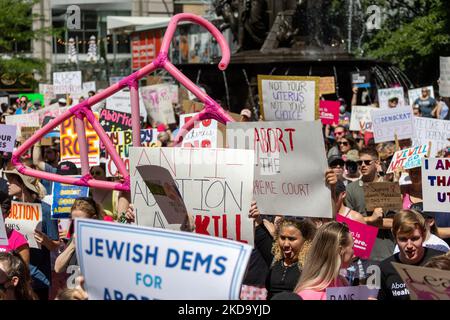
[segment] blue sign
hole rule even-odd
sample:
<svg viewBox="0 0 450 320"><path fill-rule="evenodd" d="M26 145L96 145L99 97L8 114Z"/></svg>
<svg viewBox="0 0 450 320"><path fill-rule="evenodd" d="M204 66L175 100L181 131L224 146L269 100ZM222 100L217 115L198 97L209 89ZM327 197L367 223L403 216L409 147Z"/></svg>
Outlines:
<svg viewBox="0 0 450 320"><path fill-rule="evenodd" d="M71 185L55 182L54 181L52 195L53 193L52 212L52 219L66 219L72 217L70 216L72 206L76 199L80 197L88 197L89 187Z"/></svg>

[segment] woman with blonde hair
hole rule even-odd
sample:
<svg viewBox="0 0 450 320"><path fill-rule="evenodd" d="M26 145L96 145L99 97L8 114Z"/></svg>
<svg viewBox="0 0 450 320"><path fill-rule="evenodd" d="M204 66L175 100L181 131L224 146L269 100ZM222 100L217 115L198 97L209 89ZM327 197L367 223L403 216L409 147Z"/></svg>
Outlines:
<svg viewBox="0 0 450 320"><path fill-rule="evenodd" d="M347 225L343 223L333 221L325 224L319 228L313 241L310 249L299 281L294 291L304 300L326 300L326 289L329 287L339 287L348 285L347 280L340 275L340 270L348 268L353 258L353 239Z"/></svg>

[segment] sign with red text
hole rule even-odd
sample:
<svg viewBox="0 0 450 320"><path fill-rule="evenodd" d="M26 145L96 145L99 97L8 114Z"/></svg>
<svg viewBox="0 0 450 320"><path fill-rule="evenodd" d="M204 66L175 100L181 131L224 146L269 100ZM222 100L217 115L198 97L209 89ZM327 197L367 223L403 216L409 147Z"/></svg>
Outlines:
<svg viewBox="0 0 450 320"><path fill-rule="evenodd" d="M354 241L354 245L353 247L354 251L354 255L362 259L369 259L374 244L377 237L378 228L369 225L363 224L357 221L352 220L342 215L337 214L336 221L341 222L345 222L348 226L351 233Z"/></svg>
<svg viewBox="0 0 450 320"><path fill-rule="evenodd" d="M29 203L12 201L11 206L11 210L9 216L5 220L5 224L11 228L16 230L25 236L31 248L40 248L40 245L36 241L34 235L34 230L42 231L42 207L40 203Z"/></svg>
<svg viewBox="0 0 450 320"><path fill-rule="evenodd" d="M75 117L71 117L60 124L60 147L61 161L69 161L74 163L79 168L81 167L80 150L78 140L78 136L75 127ZM91 124L84 117L84 125L87 145L88 147L88 152L89 166L94 166L99 164L99 154L100 150L99 143L100 139ZM94 113L97 118L98 120L98 114Z"/></svg>
<svg viewBox="0 0 450 320"><path fill-rule="evenodd" d="M421 166L422 159L428 155L430 151L430 143L422 145L405 149L395 152L391 162L386 173L391 173L398 169L409 169Z"/></svg>
<svg viewBox="0 0 450 320"><path fill-rule="evenodd" d="M211 148L217 148L218 133L218 124L216 120L212 119L205 119L194 124L194 126L183 138L181 147ZM193 117L195 113L193 114L186 114L180 115L180 128Z"/></svg>
<svg viewBox="0 0 450 320"><path fill-rule="evenodd" d="M339 120L339 112L340 102L338 101L331 101L321 100L320 103L320 116L321 122L325 125L329 125L338 124Z"/></svg>
<svg viewBox="0 0 450 320"><path fill-rule="evenodd" d="M371 132L373 131L372 126L372 122L371 111L378 108L367 106L358 106L354 105L356 106L352 106L351 113L351 117L349 130L354 131Z"/></svg>
<svg viewBox="0 0 450 320"><path fill-rule="evenodd" d="M176 123L172 103L172 96L170 90L170 85L163 84L154 85L140 88L140 93L142 97L145 107L150 115L155 121L166 124Z"/></svg>
<svg viewBox="0 0 450 320"><path fill-rule="evenodd" d="M429 118L419 117L414 117L414 128L413 145L418 145L427 144L431 141L431 149L430 156L433 157L437 156L438 151L447 148L450 144L450 121L446 120L442 120Z"/></svg>
<svg viewBox="0 0 450 320"><path fill-rule="evenodd" d="M423 203L424 211L450 213L450 158L431 158L429 159L425 159L422 163L422 181Z"/></svg>
<svg viewBox="0 0 450 320"><path fill-rule="evenodd" d="M449 287L450 279L450 271L411 265L401 264L402 263L391 262L408 289L410 293L411 300L450 300L450 291Z"/></svg>
<svg viewBox="0 0 450 320"><path fill-rule="evenodd" d="M298 121L284 121L282 122L251 122L247 123L231 122L227 123L227 143L230 148L255 150L254 175L254 197L262 214L332 218L330 190L326 186L324 177L327 166L321 121L308 122Z"/></svg>
<svg viewBox="0 0 450 320"><path fill-rule="evenodd" d="M208 235L235 240L253 245L253 224L248 215L252 198L254 152L247 150L184 148L142 148L130 147L131 202L134 204L137 224L147 226L174 229L180 229L180 224L169 224L146 184L137 170L137 166L156 165L167 168L175 180L188 212L194 216L195 224L195 232Z"/></svg>

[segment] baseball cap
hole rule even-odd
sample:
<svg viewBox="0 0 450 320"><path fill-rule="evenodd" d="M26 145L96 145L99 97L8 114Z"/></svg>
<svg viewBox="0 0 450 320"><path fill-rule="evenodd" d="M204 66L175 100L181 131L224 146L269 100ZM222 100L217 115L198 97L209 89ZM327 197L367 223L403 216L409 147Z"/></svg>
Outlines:
<svg viewBox="0 0 450 320"><path fill-rule="evenodd" d="M247 118L251 118L251 112L250 110L245 108L246 109L242 109L240 113L241 116L246 116Z"/></svg>
<svg viewBox="0 0 450 320"><path fill-rule="evenodd" d="M60 175L76 175L78 174L78 170L76 166L73 162L67 161L63 161L59 163L57 167L56 173Z"/></svg>
<svg viewBox="0 0 450 320"><path fill-rule="evenodd" d="M341 165L341 167L343 167L345 163L343 159L340 156L336 155L331 155L328 159L328 165L331 166L334 164L340 163Z"/></svg>
<svg viewBox="0 0 450 320"><path fill-rule="evenodd" d="M58 103L66 104L67 103L65 98L60 98L58 101Z"/></svg>

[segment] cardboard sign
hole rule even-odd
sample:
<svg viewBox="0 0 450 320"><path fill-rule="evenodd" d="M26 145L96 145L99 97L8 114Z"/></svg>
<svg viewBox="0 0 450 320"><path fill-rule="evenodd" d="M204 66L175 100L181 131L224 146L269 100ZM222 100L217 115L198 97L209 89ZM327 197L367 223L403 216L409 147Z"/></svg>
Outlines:
<svg viewBox="0 0 450 320"><path fill-rule="evenodd" d="M76 251L82 274L85 279L85 288L91 300L148 300L153 299L186 300L239 299L241 285L252 249L250 246L234 241L205 236L187 232L180 232L86 219L76 219L75 224L76 238Z"/></svg>
<svg viewBox="0 0 450 320"><path fill-rule="evenodd" d="M450 213L450 158L431 158L429 159L425 159L422 163L422 181L423 201L424 211Z"/></svg>
<svg viewBox="0 0 450 320"><path fill-rule="evenodd" d="M30 248L40 248L40 245L36 241L34 235L34 230L42 231L42 221L43 217L42 212L42 207L40 203L28 203L12 201L11 206L11 211L8 217L6 218L5 223L25 236L29 244Z"/></svg>
<svg viewBox="0 0 450 320"><path fill-rule="evenodd" d="M403 264L392 262L392 264L402 279L409 291L411 300L450 300L450 292L448 284L450 283L450 271L423 267Z"/></svg>
<svg viewBox="0 0 450 320"><path fill-rule="evenodd" d="M370 88L371 86L371 72L369 71L357 71L359 72L355 72L351 73L351 75L352 85L357 87L360 88Z"/></svg>
<svg viewBox="0 0 450 320"><path fill-rule="evenodd" d="M377 208L383 208L384 212L386 212L390 210L395 211L402 209L402 202L400 188L399 184L395 182L374 182L372 183L364 183L363 187L366 206L366 210L370 212Z"/></svg>
<svg viewBox="0 0 450 320"><path fill-rule="evenodd" d="M398 169L409 169L417 167L421 167L422 159L423 158L429 155L430 149L430 144L425 144L423 145L409 148L398 151L394 153L393 157L386 173L391 173Z"/></svg>
<svg viewBox="0 0 450 320"><path fill-rule="evenodd" d="M132 130L132 121L131 114L107 109L102 109L100 113L100 123L105 131L106 132L111 132L127 130ZM141 122L144 120L141 116Z"/></svg>
<svg viewBox="0 0 450 320"><path fill-rule="evenodd" d="M140 148L130 147L131 202L135 205L136 223L140 225L175 229L179 229L179 225L172 225L167 222L150 191L137 170L137 166L148 165L158 165L168 169L175 180L189 213L193 215L195 219L196 233L231 239L253 245L253 221L247 217L252 197L253 181L253 151L243 150L216 149L180 148Z"/></svg>
<svg viewBox="0 0 450 320"><path fill-rule="evenodd" d="M218 148L218 122L213 119L206 119L195 124L193 129L190 130L186 136L184 136L181 147L183 147ZM180 116L180 128L196 114L184 114Z"/></svg>
<svg viewBox="0 0 450 320"><path fill-rule="evenodd" d="M335 78L333 77L320 77L319 85L319 89L320 95L333 94L336 92L335 85Z"/></svg>
<svg viewBox="0 0 450 320"><path fill-rule="evenodd" d="M295 216L332 218L330 190L325 186L324 174L328 167L325 152L324 142L322 132L322 124L318 121L311 122L290 121L274 122L227 123L227 140L229 148L255 150L254 175L254 197L262 214L276 215L275 214Z"/></svg>
<svg viewBox="0 0 450 320"><path fill-rule="evenodd" d="M354 241L354 245L353 247L354 251L354 255L362 259L369 259L374 244L377 237L378 228L369 225L363 224L357 221L352 220L340 214L336 214L336 221L341 222L345 222L348 226L351 233Z"/></svg>
<svg viewBox="0 0 450 320"><path fill-rule="evenodd" d="M53 187L52 191L53 199L52 204L51 219L67 219L71 218L71 209L73 204L77 198L82 197L87 197L89 192L89 187L70 185L57 182L53 182Z"/></svg>
<svg viewBox="0 0 450 320"><path fill-rule="evenodd" d="M351 117L349 131L360 131L373 132L372 118L371 115L372 110L377 110L377 108L368 106L352 106L351 113Z"/></svg>
<svg viewBox="0 0 450 320"><path fill-rule="evenodd" d="M8 243L8 238L5 225L5 220L4 222L3 216L4 215L0 214L0 246L8 246L9 242Z"/></svg>
<svg viewBox="0 0 450 320"><path fill-rule="evenodd" d="M75 127L75 117L71 117L65 121L60 125L60 147L61 161L72 161L79 169L81 166L80 152L79 148L78 137ZM100 139L91 124L84 117L84 124L88 150L89 166L95 166L99 164L99 143ZM94 113L97 118L98 120L98 114Z"/></svg>
<svg viewBox="0 0 450 320"><path fill-rule="evenodd" d="M446 97L450 97L450 57L440 57L440 71L439 88L439 92L440 96Z"/></svg>
<svg viewBox="0 0 450 320"><path fill-rule="evenodd" d="M312 121L319 118L319 87L320 77L314 77L277 76L264 75L258 75L258 83L261 111L266 121L280 121L295 120Z"/></svg>
<svg viewBox="0 0 450 320"><path fill-rule="evenodd" d="M172 100L170 92L170 85L160 84L158 85L148 86L140 88L140 93L142 97L145 107L147 111L155 121L166 124L176 123L172 104Z"/></svg>
<svg viewBox="0 0 450 320"><path fill-rule="evenodd" d="M186 113L193 113L202 111L204 107L204 104L200 102L197 102L189 100L183 100L182 104L182 108L185 114Z"/></svg>
<svg viewBox="0 0 450 320"><path fill-rule="evenodd" d="M410 106L413 107L415 100L422 96L422 89L425 88L429 90L430 92L430 96L434 98L435 97L434 93L434 89L433 86L426 86L428 87L419 88L408 90L408 97Z"/></svg>
<svg viewBox="0 0 450 320"><path fill-rule="evenodd" d="M337 124L339 121L339 112L340 102L338 101L329 101L321 100L320 103L320 117L322 124L326 125L330 125Z"/></svg>
<svg viewBox="0 0 450 320"><path fill-rule="evenodd" d="M109 97L106 100L106 109L127 113L131 113L131 108L130 91L120 91ZM139 111L141 117L147 118L147 112L141 95L139 95L139 107L140 105Z"/></svg>
<svg viewBox="0 0 450 320"><path fill-rule="evenodd" d="M353 300L367 300L370 298L377 298L378 293L378 289L370 289L364 285L359 286L335 287L330 287L326 289L327 300L336 300L340 301Z"/></svg>
<svg viewBox="0 0 450 320"><path fill-rule="evenodd" d="M82 75L81 71L72 71L68 72L53 72L53 88L54 94L63 94L76 93L82 90Z"/></svg>
<svg viewBox="0 0 450 320"><path fill-rule="evenodd" d="M40 127L22 127L21 130L21 134L20 136L25 140L29 139L30 137L34 135L36 131L40 129Z"/></svg>
<svg viewBox="0 0 450 320"><path fill-rule="evenodd" d="M5 152L13 152L16 140L17 129L15 125L0 125L0 151Z"/></svg>
<svg viewBox="0 0 450 320"><path fill-rule="evenodd" d="M398 103L396 108L401 108L406 106L404 95L404 91L403 87L394 87L396 88L378 89L378 97L379 107L382 109L389 109L389 103L388 101L392 98L398 98Z"/></svg>
<svg viewBox="0 0 450 320"><path fill-rule="evenodd" d="M447 148L450 144L450 121L446 120L441 120L429 118L418 117L414 117L414 128L413 145L418 145L427 144L431 141L431 149L430 156L433 157L437 156L438 151Z"/></svg>
<svg viewBox="0 0 450 320"><path fill-rule="evenodd" d="M372 110L371 113L375 143L378 143L388 141L395 141L395 134L399 140L412 138L414 135L414 126L412 110L410 107L400 108L399 107L391 109Z"/></svg>

